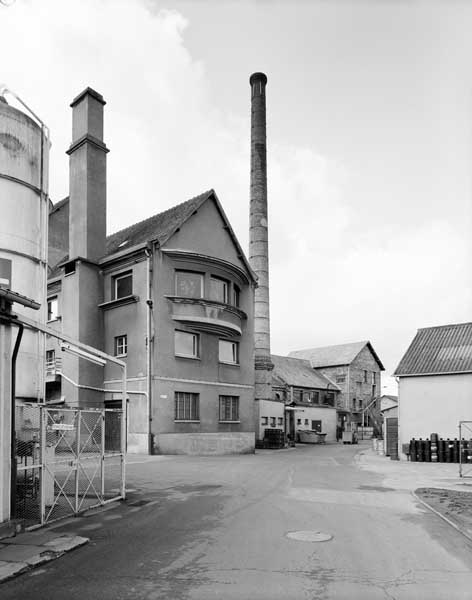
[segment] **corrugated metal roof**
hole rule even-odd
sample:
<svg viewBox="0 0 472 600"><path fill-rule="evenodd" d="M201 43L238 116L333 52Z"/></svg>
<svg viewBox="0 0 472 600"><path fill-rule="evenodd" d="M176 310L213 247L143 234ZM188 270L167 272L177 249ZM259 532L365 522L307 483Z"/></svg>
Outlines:
<svg viewBox="0 0 472 600"><path fill-rule="evenodd" d="M465 323L439 326L419 329L416 335L399 364L394 374L396 376L449 373L472 372L472 323Z"/></svg>
<svg viewBox="0 0 472 600"><path fill-rule="evenodd" d="M309 360L314 368L348 365L351 364L365 346L367 346L382 370L385 370L382 364L369 341L361 341L359 342L351 343L301 350L289 352L289 356Z"/></svg>
<svg viewBox="0 0 472 600"><path fill-rule="evenodd" d="M270 355L274 366L273 377L276 382L283 381L286 385L315 389L323 389L338 390L340 389L321 373L314 371L308 360L274 355Z"/></svg>

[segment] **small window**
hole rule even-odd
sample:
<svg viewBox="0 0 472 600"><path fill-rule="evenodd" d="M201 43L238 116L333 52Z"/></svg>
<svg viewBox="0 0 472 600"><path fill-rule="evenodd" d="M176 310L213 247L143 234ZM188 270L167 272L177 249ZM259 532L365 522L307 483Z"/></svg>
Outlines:
<svg viewBox="0 0 472 600"><path fill-rule="evenodd" d="M239 422L239 397L233 396L219 396L219 422Z"/></svg>
<svg viewBox="0 0 472 600"><path fill-rule="evenodd" d="M176 284L176 295L182 297L203 298L203 275L202 273L187 271L176 271L176 276L175 280Z"/></svg>
<svg viewBox="0 0 472 600"><path fill-rule="evenodd" d="M192 333L176 330L175 333L175 355L193 358L199 358L199 335Z"/></svg>
<svg viewBox="0 0 472 600"><path fill-rule="evenodd" d="M371 374L372 380L371 382L373 386L374 385L376 384L376 374L377 373L373 372Z"/></svg>
<svg viewBox="0 0 472 600"><path fill-rule="evenodd" d="M356 398L353 398L352 402L353 410L356 410L356 402L357 404Z"/></svg>
<svg viewBox="0 0 472 600"><path fill-rule="evenodd" d="M311 394L311 402L315 404L319 404L320 398L320 392L318 391L312 391Z"/></svg>
<svg viewBox="0 0 472 600"><path fill-rule="evenodd" d="M195 393L179 392L175 392L175 421L199 421L199 394Z"/></svg>
<svg viewBox="0 0 472 600"><path fill-rule="evenodd" d="M57 297L53 297L47 300L47 321L52 321L57 319L58 317L58 299Z"/></svg>
<svg viewBox="0 0 472 600"><path fill-rule="evenodd" d="M46 372L49 373L55 370L55 350L47 350L46 353Z"/></svg>
<svg viewBox="0 0 472 600"><path fill-rule="evenodd" d="M306 427L307 426L309 425L309 419L305 419L304 423Z"/></svg>
<svg viewBox="0 0 472 600"><path fill-rule="evenodd" d="M327 392L325 395L324 403L330 406L334 406L335 395L331 392Z"/></svg>
<svg viewBox="0 0 472 600"><path fill-rule="evenodd" d="M233 285L233 304L234 306L239 307L240 305L240 290L238 286L237 285Z"/></svg>
<svg viewBox="0 0 472 600"><path fill-rule="evenodd" d="M127 272L113 277L113 298L116 299L124 298L132 295L132 272Z"/></svg>
<svg viewBox="0 0 472 600"><path fill-rule="evenodd" d="M226 280L215 277L210 277L210 299L220 302L225 303L229 303L229 284Z"/></svg>
<svg viewBox="0 0 472 600"><path fill-rule="evenodd" d="M302 420L300 419L301 418L297 419L297 425L301 425L302 424Z"/></svg>
<svg viewBox="0 0 472 600"><path fill-rule="evenodd" d="M363 407L363 400L361 399L359 399L359 409L362 409Z"/></svg>
<svg viewBox="0 0 472 600"><path fill-rule="evenodd" d="M283 425L283 417L278 417L278 425L281 426Z"/></svg>
<svg viewBox="0 0 472 600"><path fill-rule="evenodd" d="M270 417L270 425L271 427L275 427L276 425L276 418L274 417Z"/></svg>
<svg viewBox="0 0 472 600"><path fill-rule="evenodd" d="M71 261L65 264L64 269L65 276L66 275L70 275L76 272L76 261L74 260Z"/></svg>
<svg viewBox="0 0 472 600"><path fill-rule="evenodd" d="M303 399L303 394L302 390L294 390L293 393L293 400L297 402L301 402Z"/></svg>
<svg viewBox="0 0 472 600"><path fill-rule="evenodd" d="M322 421L320 420L312 420L311 423L311 427L312 431L322 432Z"/></svg>
<svg viewBox="0 0 472 600"><path fill-rule="evenodd" d="M364 370L364 382L367 383L368 381L368 371L366 370Z"/></svg>
<svg viewBox="0 0 472 600"><path fill-rule="evenodd" d="M342 375L337 375L336 378L336 383L344 383L346 379L346 377L343 373Z"/></svg>
<svg viewBox="0 0 472 600"><path fill-rule="evenodd" d="M376 385L372 385L372 397L375 397L376 393Z"/></svg>
<svg viewBox="0 0 472 600"><path fill-rule="evenodd" d="M219 361L221 362L233 364L239 364L239 346L238 342L233 342L219 339Z"/></svg>
<svg viewBox="0 0 472 600"><path fill-rule="evenodd" d="M117 336L113 339L115 340L115 345L114 350L115 356L126 356L127 354L127 335L119 335L121 336Z"/></svg>
<svg viewBox="0 0 472 600"><path fill-rule="evenodd" d="M262 417L261 418L261 424L263 425L267 425L268 423L268 417L264 416Z"/></svg>

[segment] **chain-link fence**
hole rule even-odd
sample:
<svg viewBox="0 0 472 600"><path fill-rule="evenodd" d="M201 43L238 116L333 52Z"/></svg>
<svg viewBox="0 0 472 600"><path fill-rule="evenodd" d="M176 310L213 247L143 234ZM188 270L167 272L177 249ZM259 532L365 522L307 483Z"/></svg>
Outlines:
<svg viewBox="0 0 472 600"><path fill-rule="evenodd" d="M24 519L27 524L45 523L78 513L89 508L103 504L108 501L124 497L124 456L125 442L122 438L122 424L123 414L121 409L80 409L54 408L38 405L21 405L16 408L16 441L17 455L15 516Z"/></svg>

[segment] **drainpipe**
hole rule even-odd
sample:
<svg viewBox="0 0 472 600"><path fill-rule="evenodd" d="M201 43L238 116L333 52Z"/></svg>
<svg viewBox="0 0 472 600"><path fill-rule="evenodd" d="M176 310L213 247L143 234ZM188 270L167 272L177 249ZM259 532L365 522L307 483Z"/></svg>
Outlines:
<svg viewBox="0 0 472 600"><path fill-rule="evenodd" d="M11 506L10 511L13 518L16 518L16 487L17 483L16 454L16 362L23 334L24 327L21 323L17 323L18 328L18 332L13 351L11 365L11 471L10 498Z"/></svg>
<svg viewBox="0 0 472 600"><path fill-rule="evenodd" d="M153 244L149 242L145 250L147 262L147 298L146 303L148 308L147 313L146 336L146 350L147 372L146 376L147 392L147 410L148 432L148 454L152 456L153 452L152 415L152 351L153 337L152 333L153 313L152 286L153 274Z"/></svg>

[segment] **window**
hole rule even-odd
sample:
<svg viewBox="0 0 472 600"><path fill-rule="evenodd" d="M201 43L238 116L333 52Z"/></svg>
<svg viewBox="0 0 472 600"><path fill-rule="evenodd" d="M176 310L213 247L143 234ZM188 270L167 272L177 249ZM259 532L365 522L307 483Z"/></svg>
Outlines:
<svg viewBox="0 0 472 600"><path fill-rule="evenodd" d="M52 321L57 319L58 317L58 299L57 297L53 297L47 300L47 321Z"/></svg>
<svg viewBox="0 0 472 600"><path fill-rule="evenodd" d="M233 302L232 302L234 306L239 307L240 305L240 290L238 286L237 285L233 285Z"/></svg>
<svg viewBox="0 0 472 600"><path fill-rule="evenodd" d="M75 273L76 269L76 262L77 261L73 260L64 265L64 272L66 276Z"/></svg>
<svg viewBox="0 0 472 600"><path fill-rule="evenodd" d="M175 392L175 421L199 421L199 394L183 392Z"/></svg>
<svg viewBox="0 0 472 600"><path fill-rule="evenodd" d="M54 370L55 366L55 351L53 350L47 350L46 353L46 372L48 373Z"/></svg>
<svg viewBox="0 0 472 600"><path fill-rule="evenodd" d="M367 383L368 381L368 374L367 370L364 370L364 382Z"/></svg>
<svg viewBox="0 0 472 600"><path fill-rule="evenodd" d="M319 391L312 391L311 394L311 402L315 404L319 404L320 399L320 395Z"/></svg>
<svg viewBox="0 0 472 600"><path fill-rule="evenodd" d="M331 392L327 392L325 395L324 403L330 406L334 406L335 395Z"/></svg>
<svg viewBox="0 0 472 600"><path fill-rule="evenodd" d="M363 400L361 399L359 399L359 409L361 410L363 407Z"/></svg>
<svg viewBox="0 0 472 600"><path fill-rule="evenodd" d="M126 297L132 295L132 272L126 272L113 277L113 298L118 299Z"/></svg>
<svg viewBox="0 0 472 600"><path fill-rule="evenodd" d="M301 425L302 423L301 419L297 419L297 425Z"/></svg>
<svg viewBox="0 0 472 600"><path fill-rule="evenodd" d="M210 299L220 302L225 303L229 303L229 284L226 280L215 277L210 277Z"/></svg>
<svg viewBox="0 0 472 600"><path fill-rule="evenodd" d="M278 425L281 426L283 425L283 417L278 417Z"/></svg>
<svg viewBox="0 0 472 600"><path fill-rule="evenodd" d="M219 339L219 361L224 363L239 364L239 345L237 342L233 342Z"/></svg>
<svg viewBox="0 0 472 600"><path fill-rule="evenodd" d="M336 378L336 383L344 383L346 379L346 377L343 373L342 375L337 375Z"/></svg>
<svg viewBox="0 0 472 600"><path fill-rule="evenodd" d="M303 399L303 394L302 390L294 390L293 393L293 400L299 402L301 402Z"/></svg>
<svg viewBox="0 0 472 600"><path fill-rule="evenodd" d="M261 424L263 425L267 425L268 423L268 417L264 416L262 417L261 418Z"/></svg>
<svg viewBox="0 0 472 600"><path fill-rule="evenodd" d="M233 396L219 396L219 422L239 422L239 397Z"/></svg>
<svg viewBox="0 0 472 600"><path fill-rule="evenodd" d="M352 406L354 411L356 410L356 398L353 398L352 402Z"/></svg>
<svg viewBox="0 0 472 600"><path fill-rule="evenodd" d="M311 427L312 431L322 432L322 421L320 420L312 420L311 423Z"/></svg>
<svg viewBox="0 0 472 600"><path fill-rule="evenodd" d="M203 275L202 273L187 271L176 271L176 295L184 297L201 298L203 297Z"/></svg>
<svg viewBox="0 0 472 600"><path fill-rule="evenodd" d="M308 418L307 420L306 418L304 422L305 426L308 426L309 422Z"/></svg>
<svg viewBox="0 0 472 600"><path fill-rule="evenodd" d="M127 335L119 335L121 336L116 336L114 339L114 352L115 356L126 356L127 354Z"/></svg>
<svg viewBox="0 0 472 600"><path fill-rule="evenodd" d="M372 398L375 397L376 393L376 385L372 385Z"/></svg>
<svg viewBox="0 0 472 600"><path fill-rule="evenodd" d="M175 354L179 356L183 356L193 358L199 358L199 335L183 331L175 330Z"/></svg>
<svg viewBox="0 0 472 600"><path fill-rule="evenodd" d="M274 417L270 417L270 425L271 427L275 427L276 425L276 418Z"/></svg>
<svg viewBox="0 0 472 600"><path fill-rule="evenodd" d="M372 385L375 385L376 383L376 374L377 373L373 372L371 374L372 378L372 382L371 380Z"/></svg>

